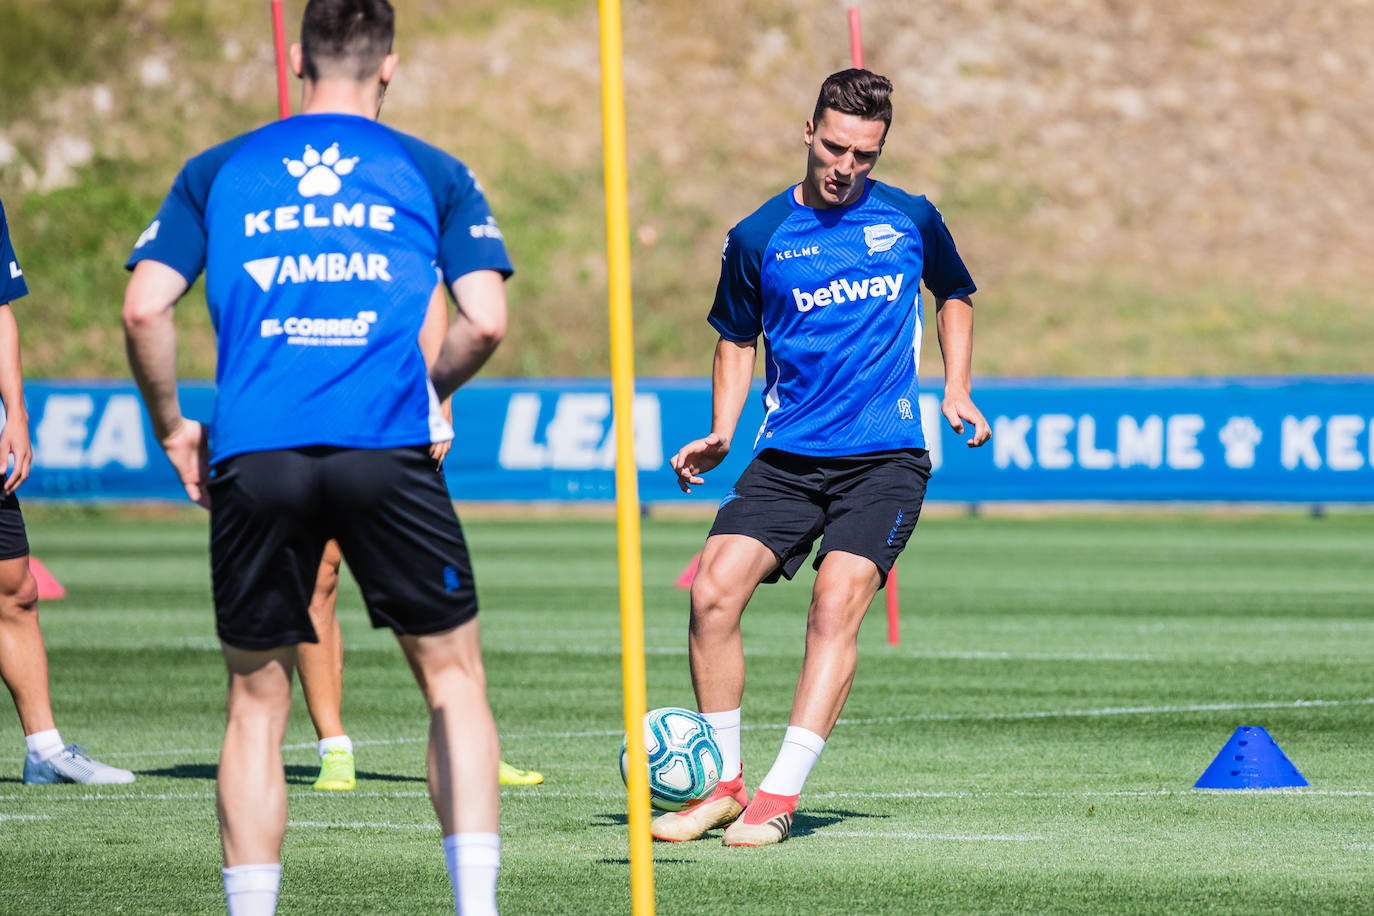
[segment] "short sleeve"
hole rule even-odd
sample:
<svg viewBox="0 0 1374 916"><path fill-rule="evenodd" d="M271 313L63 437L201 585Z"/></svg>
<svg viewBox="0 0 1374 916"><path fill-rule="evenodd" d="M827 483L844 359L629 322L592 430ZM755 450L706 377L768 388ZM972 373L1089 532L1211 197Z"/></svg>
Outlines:
<svg viewBox="0 0 1374 916"><path fill-rule="evenodd" d="M142 260L153 260L173 268L187 280L188 284L193 283L205 266L207 235L205 223L205 204L207 195L198 194L192 171L192 164L188 164L178 176L155 217L139 237L125 266L129 270Z"/></svg>
<svg viewBox="0 0 1374 916"><path fill-rule="evenodd" d="M451 284L459 277L477 270L495 270L508 278L513 272L513 267L505 246L503 235L478 182L467 167L455 161L455 169L439 201L439 267L447 283Z"/></svg>
<svg viewBox="0 0 1374 916"><path fill-rule="evenodd" d="M941 215L935 206L926 202L921 218L917 220L924 252L923 281L932 294L939 299L963 298L972 295L977 288L959 254L954 241Z"/></svg>
<svg viewBox="0 0 1374 916"><path fill-rule="evenodd" d="M723 249L721 271L713 304L707 321L723 338L736 342L755 340L762 331L761 262L759 255L745 241L738 225L728 235Z"/></svg>
<svg viewBox="0 0 1374 916"><path fill-rule="evenodd" d="M3 205L0 203L0 304L7 303L26 295L29 291L12 244Z"/></svg>

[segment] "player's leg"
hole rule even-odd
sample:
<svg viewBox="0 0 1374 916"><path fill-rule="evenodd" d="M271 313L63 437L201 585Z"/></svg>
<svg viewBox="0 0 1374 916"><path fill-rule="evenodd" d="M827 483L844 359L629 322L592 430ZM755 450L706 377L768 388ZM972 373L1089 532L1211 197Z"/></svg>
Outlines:
<svg viewBox="0 0 1374 916"><path fill-rule="evenodd" d="M320 642L298 645L298 670L302 691L317 737L321 769L313 788L328 791L349 791L357 785L353 745L344 728L341 719L343 680L343 644L336 609L338 586L342 559L337 542L332 540L327 543L318 571L308 613Z"/></svg>
<svg viewBox="0 0 1374 916"><path fill-rule="evenodd" d="M11 693L25 738L24 784L74 783L93 784L131 783L135 778L132 772L91 760L78 745L65 746L54 721L50 700L48 658L39 623L37 585L29 567L28 546L22 515L17 498L12 494L0 500L0 588L0 676Z"/></svg>
<svg viewBox="0 0 1374 916"><path fill-rule="evenodd" d="M296 651L294 646L259 651L243 650L224 643L222 647L228 673L227 720L217 776L217 802L225 867L279 862L282 841L286 826L286 784L281 752L291 705L291 683Z"/></svg>
<svg viewBox="0 0 1374 916"><path fill-rule="evenodd" d="M705 545L691 591L691 612L689 626L689 663L699 708L713 727L722 755L721 782L709 796L686 810L657 816L650 827L656 839L675 841L696 840L712 829L732 823L749 802L743 775L741 752L741 705L746 676L740 623L744 609L760 583L794 575L803 563L820 528L822 514L811 499L815 484L807 461L770 452L751 463L720 508Z"/></svg>
<svg viewBox="0 0 1374 916"><path fill-rule="evenodd" d="M286 826L287 792L281 753L290 707L298 644L316 639L308 612L309 601L326 539L319 523L322 500L317 483L320 456L314 449L243 453L218 463L210 480L211 512L210 554L216 625L228 673L227 720L217 775L217 803L224 859L223 883L231 912L273 912L281 876L281 846Z"/></svg>
<svg viewBox="0 0 1374 916"><path fill-rule="evenodd" d="M727 830L724 840L728 846L756 846L780 842L788 837L799 795L847 699L857 668L858 633L865 613L915 527L923 500L930 466L924 452L901 452L855 459L837 459L828 463L826 490L830 497L824 541L817 562L818 572L808 613L806 648L787 730L779 754L745 813Z"/></svg>
<svg viewBox="0 0 1374 916"><path fill-rule="evenodd" d="M330 463L325 503L330 506L343 555L362 591L373 626L386 626L396 632L431 714L428 765L431 797L442 828L445 857L459 911L465 914L495 913L495 890L499 861L499 742L488 702L477 627L477 594L467 546L442 476L437 474L425 448L349 451Z"/></svg>

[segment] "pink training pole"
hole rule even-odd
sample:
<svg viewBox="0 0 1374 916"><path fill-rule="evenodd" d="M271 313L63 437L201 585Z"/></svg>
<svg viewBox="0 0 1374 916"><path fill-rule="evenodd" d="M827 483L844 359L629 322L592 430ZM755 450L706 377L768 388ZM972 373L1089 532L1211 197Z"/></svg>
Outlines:
<svg viewBox="0 0 1374 916"><path fill-rule="evenodd" d="M890 645L897 645L900 640L898 590L898 571L895 562L889 573L885 591L885 598L887 617L887 637ZM856 68L864 68L860 19L860 11L858 7L851 7L848 11L848 20L852 65Z"/></svg>
<svg viewBox="0 0 1374 916"><path fill-rule="evenodd" d="M286 55L285 35L282 4L281 0L271 0L271 10L275 50L279 117L284 118L291 116Z"/></svg>

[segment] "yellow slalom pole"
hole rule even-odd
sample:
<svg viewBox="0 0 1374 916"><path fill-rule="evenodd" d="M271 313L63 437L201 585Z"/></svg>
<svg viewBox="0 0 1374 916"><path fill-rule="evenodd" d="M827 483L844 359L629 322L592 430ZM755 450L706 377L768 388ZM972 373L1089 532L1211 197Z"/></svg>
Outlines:
<svg viewBox="0 0 1374 916"><path fill-rule="evenodd" d="M646 699L639 510L632 415L634 373L623 73L620 0L600 0L603 124L612 378L615 434L624 706L628 762L628 803L632 901L634 916L651 916L654 912L653 869L647 758L642 722L646 711Z"/></svg>

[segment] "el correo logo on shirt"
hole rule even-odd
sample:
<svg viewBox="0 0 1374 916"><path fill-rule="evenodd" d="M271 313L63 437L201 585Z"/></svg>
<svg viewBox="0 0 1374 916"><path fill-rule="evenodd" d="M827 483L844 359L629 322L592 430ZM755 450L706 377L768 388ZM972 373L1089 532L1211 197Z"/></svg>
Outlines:
<svg viewBox="0 0 1374 916"><path fill-rule="evenodd" d="M283 319L270 318L262 320L260 327L260 335L263 339L287 335L287 344L314 346L361 346L367 344L367 337L378 316L376 311L366 310L358 312L354 318L311 318L294 316Z"/></svg>
<svg viewBox="0 0 1374 916"><path fill-rule="evenodd" d="M843 278L832 281L827 285L808 292L793 287L792 292L798 312L809 312L812 308L882 297L890 302L898 299L904 278L904 274L880 275L853 281Z"/></svg>
<svg viewBox="0 0 1374 916"><path fill-rule="evenodd" d="M339 143L335 142L321 154L308 143L300 159L283 158L283 162L291 176L300 179L297 188L302 197L331 196L339 192L342 186L340 176L350 175L361 157L342 158L339 148Z"/></svg>
<svg viewBox="0 0 1374 916"><path fill-rule="evenodd" d="M493 216L488 216L485 223L473 225L469 227L470 236L473 238L486 238L490 239L503 240L503 235Z"/></svg>
<svg viewBox="0 0 1374 916"><path fill-rule="evenodd" d="M905 233L898 232L888 224L875 224L864 227L864 234L865 242L868 246L868 255L889 251L900 238L904 237Z"/></svg>

